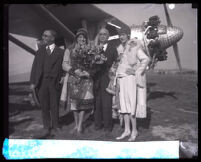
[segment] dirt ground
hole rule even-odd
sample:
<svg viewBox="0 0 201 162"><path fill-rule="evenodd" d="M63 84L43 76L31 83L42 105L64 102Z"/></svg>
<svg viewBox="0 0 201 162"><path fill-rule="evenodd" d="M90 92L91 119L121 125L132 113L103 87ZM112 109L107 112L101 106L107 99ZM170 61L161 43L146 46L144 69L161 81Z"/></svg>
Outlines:
<svg viewBox="0 0 201 162"><path fill-rule="evenodd" d="M148 92L147 105L148 105L147 109L148 115L146 119L138 119L137 122L139 135L136 139L137 142L142 141L161 141L178 140L184 142L190 142L198 144L198 97L197 78L197 74L166 74L148 73L147 78ZM9 138L18 139L31 139L43 129L42 127L41 110L36 107L31 105L26 99L30 91L28 84L9 84ZM62 109L60 109L60 123L62 131L55 136L49 136L45 138L50 139L82 140L116 141L115 138L121 134L123 130L119 123L119 120L114 120L114 126L110 137L105 137L102 130L96 131L94 130L93 119L93 115L87 114L84 124L84 132L82 135L70 134L69 132L73 127L74 125L72 112L67 113ZM128 137L121 141L127 141Z"/></svg>

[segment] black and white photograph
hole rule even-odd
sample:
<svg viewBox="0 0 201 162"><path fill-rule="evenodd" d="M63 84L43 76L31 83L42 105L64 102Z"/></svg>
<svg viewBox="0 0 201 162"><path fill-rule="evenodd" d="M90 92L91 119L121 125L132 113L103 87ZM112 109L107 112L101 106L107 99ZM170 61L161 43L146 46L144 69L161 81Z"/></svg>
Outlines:
<svg viewBox="0 0 201 162"><path fill-rule="evenodd" d="M8 13L8 115L8 139L17 139L60 140L85 141L128 142L131 146L137 142L162 141L179 141L179 158L194 158L198 156L198 55L198 46L197 41L198 37L197 10L196 4L188 3L133 3L68 4L61 4L11 4L7 5Z"/></svg>

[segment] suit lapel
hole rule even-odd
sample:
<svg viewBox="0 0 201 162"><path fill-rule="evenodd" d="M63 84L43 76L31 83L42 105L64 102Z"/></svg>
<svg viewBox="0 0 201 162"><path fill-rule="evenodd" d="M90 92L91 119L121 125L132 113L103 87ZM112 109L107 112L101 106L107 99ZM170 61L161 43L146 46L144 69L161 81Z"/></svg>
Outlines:
<svg viewBox="0 0 201 162"><path fill-rule="evenodd" d="M107 46L105 50L105 53L107 53L109 48L108 47L109 44L107 44Z"/></svg>
<svg viewBox="0 0 201 162"><path fill-rule="evenodd" d="M40 51L40 56L39 60L40 64L39 62L40 66L40 70L42 65L43 66L45 58L46 51L45 47L41 49L43 50Z"/></svg>
<svg viewBox="0 0 201 162"><path fill-rule="evenodd" d="M55 46L55 47L51 54L52 60L51 58L52 64L52 65L56 63L58 58L59 58L58 49L59 48Z"/></svg>
<svg viewBox="0 0 201 162"><path fill-rule="evenodd" d="M106 54L104 55L108 58L111 57L110 48L109 42L107 46L107 47L104 53Z"/></svg>

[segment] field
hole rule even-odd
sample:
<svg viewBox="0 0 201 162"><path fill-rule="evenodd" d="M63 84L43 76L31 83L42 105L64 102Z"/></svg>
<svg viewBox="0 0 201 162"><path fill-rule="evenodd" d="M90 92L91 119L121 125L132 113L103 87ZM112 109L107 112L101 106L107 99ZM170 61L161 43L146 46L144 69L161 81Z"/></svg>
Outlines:
<svg viewBox="0 0 201 162"><path fill-rule="evenodd" d="M138 119L137 122L139 135L136 139L137 142L142 141L163 141L176 140L198 144L198 89L197 74L159 74L152 72L147 75L148 94L147 105L148 118L144 119ZM30 139L39 133L42 128L41 110L34 106L32 106L28 100L26 100L29 93L29 84L26 83L22 84L9 84L9 138L26 139ZM43 138L52 139L84 140L117 141L114 139L122 133L123 129L120 125L118 120L114 120L114 126L110 137L106 137L101 130L97 131L94 130L93 121L93 115L87 114L84 124L84 132L82 135L70 134L69 131L74 127L72 112L66 113L64 110L60 109L60 124L62 128L61 132L55 136L49 136ZM126 141L129 139L127 138L121 141Z"/></svg>

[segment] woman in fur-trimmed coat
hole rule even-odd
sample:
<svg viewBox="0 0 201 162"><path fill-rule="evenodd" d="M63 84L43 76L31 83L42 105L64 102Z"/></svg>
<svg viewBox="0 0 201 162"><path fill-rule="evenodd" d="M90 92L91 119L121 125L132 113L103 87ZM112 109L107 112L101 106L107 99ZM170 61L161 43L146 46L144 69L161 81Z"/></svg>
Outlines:
<svg viewBox="0 0 201 162"><path fill-rule="evenodd" d="M126 30L122 29L119 32L119 36L121 43L117 49L119 55L121 54L122 56L116 72L117 74L117 83L119 86L119 93L120 113L123 117L125 125L125 130L120 136L115 139L120 140L130 135L129 141L134 141L138 133L136 126L136 118L146 118L146 69L150 60L148 56L144 53L142 49L142 45L140 41L136 39L129 40L129 34ZM132 125L132 130L130 130L130 121Z"/></svg>

